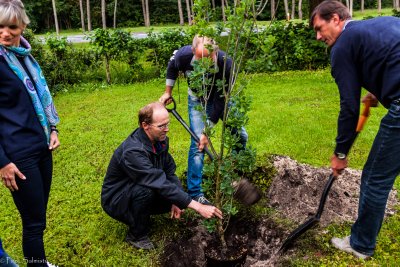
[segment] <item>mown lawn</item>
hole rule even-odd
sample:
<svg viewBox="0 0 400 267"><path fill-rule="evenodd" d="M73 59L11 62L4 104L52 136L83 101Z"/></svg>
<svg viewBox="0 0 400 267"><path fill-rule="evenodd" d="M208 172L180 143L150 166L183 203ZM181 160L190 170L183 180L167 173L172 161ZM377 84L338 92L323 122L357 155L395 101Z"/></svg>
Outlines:
<svg viewBox="0 0 400 267"><path fill-rule="evenodd" d="M158 258L162 251L165 241L179 235L182 230L178 224L164 216L158 216L153 227L155 232L152 238L159 248L152 252L137 251L123 241L127 230L126 226L111 219L102 210L100 204L100 195L103 178L110 158L114 150L137 125L137 113L139 108L152 101L156 101L165 89L164 80L154 80L149 82L131 85L90 88L83 86L80 92L63 93L54 98L62 121L59 126L62 145L54 154L54 177L48 212L48 219L45 241L48 258L50 262L63 266L159 266ZM330 156L333 151L337 116L339 109L339 98L335 84L328 70L312 72L289 72L273 74L253 75L247 92L254 98L248 127L249 143L256 148L259 155L267 153L287 155L299 161L317 166L328 166ZM349 233L350 223L343 226L330 226L327 234L317 239L320 247L326 248L322 254L309 247L301 251L301 255L307 255L307 263L303 257L294 261L293 265L337 266L364 265L350 256L330 248L328 240L331 235ZM21 234L21 225L18 213L6 188L0 187L0 205L2 213L0 220L0 232L5 247L9 254L22 264ZM400 217L396 215L386 222L380 235L376 255L366 266L380 266L400 262ZM360 169L365 161L380 120L385 112L384 108L373 109L370 119L355 145L350 156L350 167ZM189 144L189 136L175 118L171 117L171 127L170 131L171 151L178 165L177 175L182 174L186 168L187 151ZM185 82L181 80L179 92L175 87L174 95L178 103L178 112L187 119L187 95ZM400 180L395 186L399 188Z"/></svg>

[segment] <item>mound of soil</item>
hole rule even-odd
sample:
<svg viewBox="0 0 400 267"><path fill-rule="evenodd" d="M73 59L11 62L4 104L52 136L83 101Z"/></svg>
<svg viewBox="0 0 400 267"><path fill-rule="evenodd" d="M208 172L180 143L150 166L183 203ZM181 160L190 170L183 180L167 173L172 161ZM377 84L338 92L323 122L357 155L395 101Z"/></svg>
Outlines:
<svg viewBox="0 0 400 267"><path fill-rule="evenodd" d="M269 204L280 212L286 217L298 223L303 222L310 216L316 213L321 195L327 181L331 172L330 168L317 168L304 164L300 164L288 157L280 156L275 156L273 164L277 171L277 175L274 179L267 195L269 200ZM333 184L326 202L325 207L320 223L321 227L333 223L338 223L346 221L354 221L357 216L361 171L352 169L346 169L343 173ZM396 191L392 190L390 194L386 211L386 215L394 214L394 206L397 204Z"/></svg>
<svg viewBox="0 0 400 267"><path fill-rule="evenodd" d="M280 156L275 156L273 162L277 172L268 191L264 193L267 198L267 203L276 210L280 217L293 221L295 225L299 225L316 212L323 189L330 174L330 168L317 168L304 164L300 164L288 157ZM278 266L280 261L278 251L282 243L293 229L286 229L269 217L264 217L256 220L252 218L233 219L226 233L226 237L228 245L247 243L248 253L245 266ZM361 171L348 169L334 182L330 191L319 226L323 227L329 224L355 220L357 215L359 187ZM161 259L163 267L183 267L188 266L195 267L205 266L204 249L216 238L208 232L199 222L188 229L184 236L167 244ZM394 214L394 207L397 203L396 192L392 189L387 206L386 215Z"/></svg>

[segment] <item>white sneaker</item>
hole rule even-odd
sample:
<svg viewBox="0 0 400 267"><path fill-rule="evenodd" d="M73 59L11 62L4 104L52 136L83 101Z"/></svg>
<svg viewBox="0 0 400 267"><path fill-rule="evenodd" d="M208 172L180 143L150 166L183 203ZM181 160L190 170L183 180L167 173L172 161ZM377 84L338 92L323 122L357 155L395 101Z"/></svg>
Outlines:
<svg viewBox="0 0 400 267"><path fill-rule="evenodd" d="M48 267L59 267L57 265L51 264L51 263L47 261L47 263Z"/></svg>
<svg viewBox="0 0 400 267"><path fill-rule="evenodd" d="M370 256L368 255L363 254L353 249L350 244L350 236L346 236L345 238L341 239L342 238L337 238L335 237L331 239L331 244L332 242L333 246L340 250L350 253L361 259L366 260L370 258Z"/></svg>

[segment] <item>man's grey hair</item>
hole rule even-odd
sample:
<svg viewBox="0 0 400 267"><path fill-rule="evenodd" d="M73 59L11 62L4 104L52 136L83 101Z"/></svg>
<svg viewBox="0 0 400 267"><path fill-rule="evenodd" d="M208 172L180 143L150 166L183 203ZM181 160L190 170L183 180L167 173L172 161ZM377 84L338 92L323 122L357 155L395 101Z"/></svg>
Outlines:
<svg viewBox="0 0 400 267"><path fill-rule="evenodd" d="M21 0L0 0L0 25L10 25L15 24L19 26L23 25L25 26L29 24L30 22L29 18L26 13L24 5Z"/></svg>
<svg viewBox="0 0 400 267"><path fill-rule="evenodd" d="M206 49L208 47L206 46L211 46L211 49L208 50L213 50L210 52L216 52L220 49L219 48L215 40L209 37L205 36L201 36L197 34L197 35L194 36L192 44L192 49L194 50L201 44L203 44Z"/></svg>

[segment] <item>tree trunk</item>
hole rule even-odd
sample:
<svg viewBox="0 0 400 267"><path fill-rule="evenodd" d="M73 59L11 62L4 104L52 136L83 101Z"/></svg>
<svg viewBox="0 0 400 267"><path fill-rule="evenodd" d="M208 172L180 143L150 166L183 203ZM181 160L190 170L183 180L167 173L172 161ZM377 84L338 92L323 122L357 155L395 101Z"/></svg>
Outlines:
<svg viewBox="0 0 400 267"><path fill-rule="evenodd" d="M302 0L299 0L298 5L298 11L299 19L302 20L303 19L302 6Z"/></svg>
<svg viewBox="0 0 400 267"><path fill-rule="evenodd" d="M191 15L192 17L191 13L191 9L189 0L186 0L186 5L188 20L188 24L191 25L192 25L192 20Z"/></svg>
<svg viewBox="0 0 400 267"><path fill-rule="evenodd" d="M145 27L147 23L146 18L146 11L145 4L145 0L141 0L142 6L142 10L144 21L144 22Z"/></svg>
<svg viewBox="0 0 400 267"><path fill-rule="evenodd" d="M325 0L309 0L309 15L311 16L312 13L316 6L324 1Z"/></svg>
<svg viewBox="0 0 400 267"><path fill-rule="evenodd" d="M346 0L346 6L349 10L349 0Z"/></svg>
<svg viewBox="0 0 400 267"><path fill-rule="evenodd" d="M87 16L87 21L88 31L92 31L91 16L90 4L90 0L86 0Z"/></svg>
<svg viewBox="0 0 400 267"><path fill-rule="evenodd" d="M262 13L268 2L268 0L262 0L258 2L258 5L256 9L256 15L258 16Z"/></svg>
<svg viewBox="0 0 400 267"><path fill-rule="evenodd" d="M108 57L105 57L106 76L107 84L111 84L111 80L110 65L110 59L109 61Z"/></svg>
<svg viewBox="0 0 400 267"><path fill-rule="evenodd" d="M54 17L55 26L56 30L56 34L59 35L59 28L58 19L57 15L56 4L55 0L52 0L53 11Z"/></svg>
<svg viewBox="0 0 400 267"><path fill-rule="evenodd" d="M114 30L116 28L117 14L117 9L118 1L116 0L114 2L114 11L113 22L113 26Z"/></svg>
<svg viewBox="0 0 400 267"><path fill-rule="evenodd" d="M296 2L296 0L292 0L291 14L291 18L294 19L295 17Z"/></svg>
<svg viewBox="0 0 400 267"><path fill-rule="evenodd" d="M149 4L149 0L145 0L146 8L146 15L147 23L146 27L150 27L150 15Z"/></svg>
<svg viewBox="0 0 400 267"><path fill-rule="evenodd" d="M83 0L79 0L80 13L81 17L81 21L82 31L85 32L85 24L84 13L83 4Z"/></svg>
<svg viewBox="0 0 400 267"><path fill-rule="evenodd" d="M361 12L362 13L364 13L364 9L365 3L364 5L364 0L361 0L360 6Z"/></svg>
<svg viewBox="0 0 400 267"><path fill-rule="evenodd" d="M275 0L271 0L270 4L271 2L271 21L275 19Z"/></svg>
<svg viewBox="0 0 400 267"><path fill-rule="evenodd" d="M101 7L102 21L102 25L103 29L106 29L106 5L105 0L101 0Z"/></svg>
<svg viewBox="0 0 400 267"><path fill-rule="evenodd" d="M354 15L353 14L353 0L349 0L349 7L348 5L350 16Z"/></svg>
<svg viewBox="0 0 400 267"><path fill-rule="evenodd" d="M149 5L148 0L141 0L142 4L142 8L143 12L144 20L145 27L150 27L150 22L149 9Z"/></svg>
<svg viewBox="0 0 400 267"><path fill-rule="evenodd" d="M381 0L378 0L378 11L379 15L381 12L382 4Z"/></svg>
<svg viewBox="0 0 400 267"><path fill-rule="evenodd" d="M286 20L290 20L290 16L288 4L288 0L284 0L284 4L285 14Z"/></svg>
<svg viewBox="0 0 400 267"><path fill-rule="evenodd" d="M215 9L215 0L210 1L212 2L212 8L214 12Z"/></svg>
<svg viewBox="0 0 400 267"><path fill-rule="evenodd" d="M180 24L182 27L184 24L184 20L182 7L181 0L178 0L178 10L179 14Z"/></svg>

